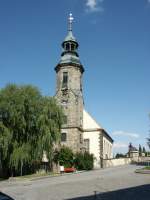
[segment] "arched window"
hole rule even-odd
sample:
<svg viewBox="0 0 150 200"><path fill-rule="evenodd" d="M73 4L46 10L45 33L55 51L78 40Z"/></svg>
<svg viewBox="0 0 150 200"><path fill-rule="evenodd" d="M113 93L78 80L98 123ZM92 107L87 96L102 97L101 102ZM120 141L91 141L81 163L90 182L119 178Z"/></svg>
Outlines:
<svg viewBox="0 0 150 200"><path fill-rule="evenodd" d="M71 44L71 51L74 51L75 47L74 44Z"/></svg>
<svg viewBox="0 0 150 200"><path fill-rule="evenodd" d="M62 142L66 142L67 138L67 134L63 132L62 134L61 132L61 140Z"/></svg>
<svg viewBox="0 0 150 200"><path fill-rule="evenodd" d="M86 151L89 152L89 143L90 143L89 139L84 139L84 146Z"/></svg>
<svg viewBox="0 0 150 200"><path fill-rule="evenodd" d="M70 44L68 42L66 45L66 51L69 51L70 49Z"/></svg>
<svg viewBox="0 0 150 200"><path fill-rule="evenodd" d="M63 77L62 84L62 88L67 88L68 84L68 72L63 72Z"/></svg>

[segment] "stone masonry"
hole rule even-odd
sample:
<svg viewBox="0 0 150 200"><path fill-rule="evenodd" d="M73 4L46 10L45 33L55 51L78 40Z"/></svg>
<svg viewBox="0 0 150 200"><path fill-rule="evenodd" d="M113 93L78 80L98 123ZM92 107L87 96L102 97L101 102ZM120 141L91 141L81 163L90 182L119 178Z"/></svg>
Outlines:
<svg viewBox="0 0 150 200"><path fill-rule="evenodd" d="M65 39L62 44L63 50L60 61L56 67L55 68L57 80L56 87L56 92L55 99L56 97L58 103L63 109L65 116L65 122L62 127L61 134L62 138L61 140L61 144L70 147L74 152L78 152L82 150L83 146L83 106L82 83L82 75L84 71L83 67L80 62L78 53L77 52L78 46L79 46L72 32L72 21L73 19L71 14L70 13L69 22L69 26L68 33Z"/></svg>
<svg viewBox="0 0 150 200"><path fill-rule="evenodd" d="M67 119L65 124L62 127L62 133L66 133L66 141L62 142L62 144L66 145L70 147L71 147L74 152L80 151L82 149L83 141L82 125L83 119L83 106L82 87L82 83L81 85L82 79L82 73L79 67L75 66L72 66L71 63L68 67L68 65L64 66L59 66L56 71L57 73L57 83L56 98L59 104L63 109ZM63 72L67 72L68 74L68 84L67 88L62 88L63 76Z"/></svg>

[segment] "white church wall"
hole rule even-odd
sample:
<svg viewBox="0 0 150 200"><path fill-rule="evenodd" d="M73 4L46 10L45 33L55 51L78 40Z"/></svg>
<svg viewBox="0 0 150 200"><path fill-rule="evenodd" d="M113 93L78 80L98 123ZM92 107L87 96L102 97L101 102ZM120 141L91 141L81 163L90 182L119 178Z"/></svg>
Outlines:
<svg viewBox="0 0 150 200"><path fill-rule="evenodd" d="M112 157L112 143L105 137L103 137L103 158L106 159L111 159Z"/></svg>
<svg viewBox="0 0 150 200"><path fill-rule="evenodd" d="M96 123L96 122L90 115L87 111L83 110L83 129L87 130L88 129L89 130L96 129L100 129L103 127L100 126L98 126L100 125Z"/></svg>
<svg viewBox="0 0 150 200"><path fill-rule="evenodd" d="M103 129L90 115L89 113L84 110L83 111L83 139L89 139L89 153L92 153L94 155L95 159L94 164L94 168L100 168L100 135L101 133L103 136L103 144L103 153L104 159L112 158L112 143L109 139L105 134L103 135Z"/></svg>
<svg viewBox="0 0 150 200"><path fill-rule="evenodd" d="M93 154L95 158L94 163L94 168L100 168L100 143L99 145L100 140L99 131L94 131L96 132L84 132L83 134L83 138L85 139L89 139L89 153Z"/></svg>

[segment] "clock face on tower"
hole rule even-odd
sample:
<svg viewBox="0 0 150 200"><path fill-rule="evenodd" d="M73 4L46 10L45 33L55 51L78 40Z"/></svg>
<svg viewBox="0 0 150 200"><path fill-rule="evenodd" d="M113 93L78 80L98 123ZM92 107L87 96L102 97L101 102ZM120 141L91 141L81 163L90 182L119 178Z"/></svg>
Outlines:
<svg viewBox="0 0 150 200"><path fill-rule="evenodd" d="M65 106L67 105L68 101L69 100L66 100L62 99L61 102L62 105Z"/></svg>
<svg viewBox="0 0 150 200"><path fill-rule="evenodd" d="M68 96L68 89L63 89L62 92L62 96L65 96L63 97Z"/></svg>
<svg viewBox="0 0 150 200"><path fill-rule="evenodd" d="M68 90L62 90L61 100L62 98L61 102L62 101L68 102L69 97Z"/></svg>

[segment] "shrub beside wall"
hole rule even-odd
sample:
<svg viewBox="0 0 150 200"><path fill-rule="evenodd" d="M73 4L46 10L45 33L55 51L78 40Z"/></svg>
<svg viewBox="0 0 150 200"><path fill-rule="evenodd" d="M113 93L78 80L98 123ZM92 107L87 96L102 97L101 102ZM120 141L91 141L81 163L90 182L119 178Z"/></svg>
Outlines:
<svg viewBox="0 0 150 200"><path fill-rule="evenodd" d="M86 153L77 153L75 156L74 162L75 166L78 170L92 170L93 168L94 159L93 155L88 153L89 152L84 152Z"/></svg>
<svg viewBox="0 0 150 200"><path fill-rule="evenodd" d="M74 163L74 155L71 149L67 147L63 146L60 150L59 153L58 151L54 158L54 162L56 163L60 162L58 163L66 168L72 167Z"/></svg>
<svg viewBox="0 0 150 200"><path fill-rule="evenodd" d="M54 162L57 163L59 162L59 164L64 166L66 168L74 167L78 170L89 170L93 169L94 162L94 158L93 155L88 153L89 152L79 153L73 154L72 150L69 148L65 146L64 146L60 149L59 153L58 151L54 158Z"/></svg>

